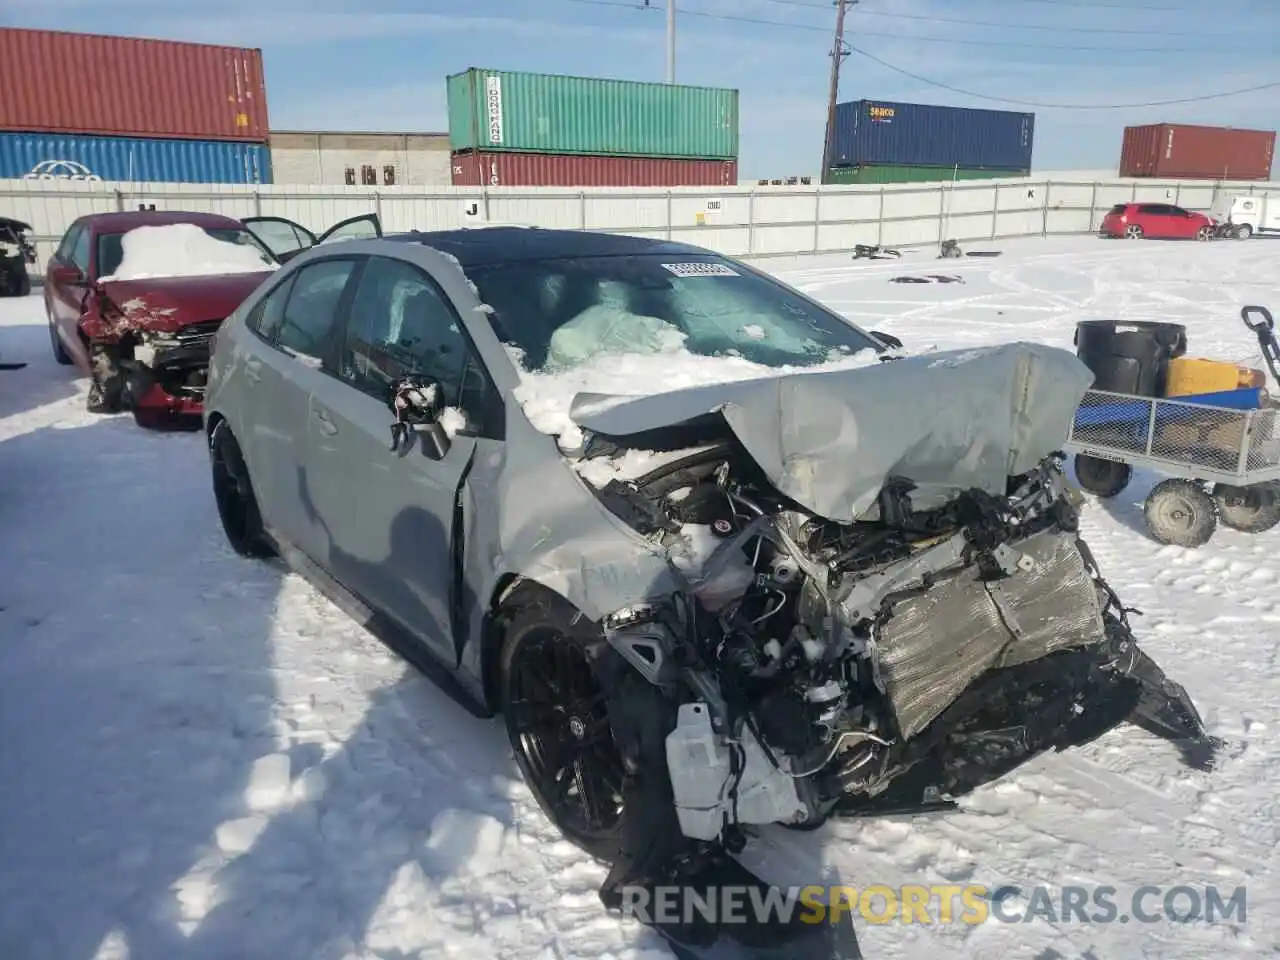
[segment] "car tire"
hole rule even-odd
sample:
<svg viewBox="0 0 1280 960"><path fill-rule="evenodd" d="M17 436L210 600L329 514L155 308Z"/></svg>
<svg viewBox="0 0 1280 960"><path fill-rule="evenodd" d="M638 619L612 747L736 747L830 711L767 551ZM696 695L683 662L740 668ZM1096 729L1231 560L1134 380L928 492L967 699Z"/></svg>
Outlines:
<svg viewBox="0 0 1280 960"><path fill-rule="evenodd" d="M57 333L56 327L51 317L48 320L49 334L53 356L56 362L60 365L70 365L74 362Z"/></svg>
<svg viewBox="0 0 1280 960"><path fill-rule="evenodd" d="M1217 526L1217 513L1214 501L1199 482L1176 478L1158 482L1148 495L1144 504L1144 515L1149 532L1158 543L1193 548L1201 546L1211 538Z"/></svg>
<svg viewBox="0 0 1280 960"><path fill-rule="evenodd" d="M213 490L222 528L232 549L241 556L253 559L265 559L274 556L275 552L265 531L254 489L240 448L225 420L219 420L210 435L209 444Z"/></svg>
<svg viewBox="0 0 1280 960"><path fill-rule="evenodd" d="M1126 225L1124 235L1126 239L1142 239L1144 235L1143 229L1140 225L1134 224Z"/></svg>
<svg viewBox="0 0 1280 960"><path fill-rule="evenodd" d="M622 754L614 740L608 705L589 652L594 646L607 644L598 628L559 597L541 595L523 604L507 619L499 668L499 698L506 729L519 769L537 804L565 838L599 861L614 862L622 853L626 811L622 801L624 770ZM548 770L547 757L558 757ZM599 818L595 825L587 822L593 814ZM570 799L569 791L577 789L578 797ZM591 793L599 802L592 808Z"/></svg>
<svg viewBox="0 0 1280 960"><path fill-rule="evenodd" d="M105 376L98 370L91 350L90 360L91 364L90 383L86 406L90 413L110 414L118 413L124 410L125 376L119 369Z"/></svg>
<svg viewBox="0 0 1280 960"><path fill-rule="evenodd" d="M1223 525L1236 531L1253 534L1265 532L1280 524L1280 485L1273 483L1262 483L1243 487L1221 484L1215 484L1213 492L1213 499L1216 506L1219 519Z"/></svg>
<svg viewBox="0 0 1280 960"><path fill-rule="evenodd" d="M1126 488L1132 478L1132 468L1127 464L1078 453L1074 459L1074 468L1077 481L1082 489L1100 498L1108 498L1116 496Z"/></svg>
<svg viewBox="0 0 1280 960"><path fill-rule="evenodd" d="M1212 238L1213 231L1212 227L1206 225L1199 228L1196 233L1195 238L1197 241L1206 242Z"/></svg>
<svg viewBox="0 0 1280 960"><path fill-rule="evenodd" d="M1253 230L1250 224L1242 224L1237 227L1235 231L1235 238L1238 240L1248 240L1253 234Z"/></svg>

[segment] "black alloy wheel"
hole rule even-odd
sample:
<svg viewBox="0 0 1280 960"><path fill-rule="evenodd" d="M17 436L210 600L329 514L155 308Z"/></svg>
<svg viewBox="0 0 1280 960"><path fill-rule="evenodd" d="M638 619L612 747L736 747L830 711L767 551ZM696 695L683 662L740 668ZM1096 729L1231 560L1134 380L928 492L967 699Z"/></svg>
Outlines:
<svg viewBox="0 0 1280 960"><path fill-rule="evenodd" d="M517 617L508 633L503 682L503 714L517 762L540 807L567 837L592 855L606 860L616 856L624 814L623 796L624 770L620 751L615 743L604 694L580 640L567 634L556 624L556 614L544 608L542 617Z"/></svg>

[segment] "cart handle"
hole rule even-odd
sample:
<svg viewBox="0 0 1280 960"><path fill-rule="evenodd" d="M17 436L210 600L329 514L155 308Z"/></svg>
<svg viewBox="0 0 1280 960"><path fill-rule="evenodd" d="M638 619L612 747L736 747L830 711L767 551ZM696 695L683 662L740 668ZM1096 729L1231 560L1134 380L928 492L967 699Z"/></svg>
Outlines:
<svg viewBox="0 0 1280 960"><path fill-rule="evenodd" d="M1273 318L1268 309L1262 306L1252 305L1243 307L1241 311L1242 320L1249 329L1257 333L1264 329L1271 331L1274 327ZM1260 315L1262 319L1255 321L1249 319L1255 314Z"/></svg>
<svg viewBox="0 0 1280 960"><path fill-rule="evenodd" d="M1280 346L1277 342L1274 332L1274 320L1268 309L1257 305L1251 305L1241 308L1241 317L1246 326L1256 335L1262 353L1269 369L1278 384L1280 384ZM1250 319L1256 316L1260 319Z"/></svg>

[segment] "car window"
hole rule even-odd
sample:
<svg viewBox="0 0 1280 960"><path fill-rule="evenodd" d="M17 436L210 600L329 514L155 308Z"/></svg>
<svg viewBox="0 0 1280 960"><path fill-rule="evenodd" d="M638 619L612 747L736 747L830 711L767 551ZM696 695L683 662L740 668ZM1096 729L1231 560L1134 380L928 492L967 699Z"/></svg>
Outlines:
<svg viewBox="0 0 1280 960"><path fill-rule="evenodd" d="M309 248L313 242L313 238L304 235L296 224L283 220L266 219L251 222L245 226L259 241L276 256L282 256Z"/></svg>
<svg viewBox="0 0 1280 960"><path fill-rule="evenodd" d="M89 269L91 230L82 229L75 239L71 252L68 259L85 274L88 274Z"/></svg>
<svg viewBox="0 0 1280 960"><path fill-rule="evenodd" d="M112 276L118 269L123 259L123 240L126 232L99 234L97 242L97 271L99 276ZM202 231L212 238L224 242L252 248L262 259L264 269L276 266L278 262L249 231L240 228L205 227Z"/></svg>
<svg viewBox="0 0 1280 960"><path fill-rule="evenodd" d="M1144 204L1139 207L1139 212L1143 214L1152 215L1169 215L1170 209L1167 205L1159 204Z"/></svg>
<svg viewBox="0 0 1280 960"><path fill-rule="evenodd" d="M66 262L71 262L71 255L77 240L82 232L86 231L84 225L80 224L75 224L70 227L60 243L55 254L57 258Z"/></svg>
<svg viewBox="0 0 1280 960"><path fill-rule="evenodd" d="M1122 215L1126 213L1129 204L1120 203L1122 204L1117 204L1111 209L1110 213L1116 215Z"/></svg>
<svg viewBox="0 0 1280 960"><path fill-rule="evenodd" d="M269 342L273 342L284 316L284 309L297 274L291 274L282 283L269 293L255 306L246 320L247 327Z"/></svg>
<svg viewBox="0 0 1280 960"><path fill-rule="evenodd" d="M469 343L460 328L460 321L441 291L421 270L404 262L384 257L370 257L354 292L338 366L338 376L379 400L389 400L392 383L408 375L424 375L441 384L449 405L457 404L469 355Z"/></svg>
<svg viewBox="0 0 1280 960"><path fill-rule="evenodd" d="M309 357L319 358L323 355L326 338L334 325L343 294L356 262L351 259L334 259L311 263L297 271L274 339L279 346Z"/></svg>
<svg viewBox="0 0 1280 960"><path fill-rule="evenodd" d="M723 258L648 254L629 257L589 257L503 264L467 271L482 300L494 310L487 314L498 338L522 352L522 365L530 371L567 369L609 354L676 354L739 357L770 367L808 366L883 347L842 317L773 280Z"/></svg>

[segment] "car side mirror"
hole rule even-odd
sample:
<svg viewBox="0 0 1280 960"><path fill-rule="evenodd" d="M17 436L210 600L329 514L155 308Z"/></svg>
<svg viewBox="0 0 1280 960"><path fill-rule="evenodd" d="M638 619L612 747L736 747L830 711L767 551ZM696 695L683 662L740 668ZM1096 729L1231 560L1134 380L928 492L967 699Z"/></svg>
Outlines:
<svg viewBox="0 0 1280 960"><path fill-rule="evenodd" d="M59 263L52 266L50 271L52 279L58 283L79 283L84 281L84 276L81 270L73 264L67 264Z"/></svg>
<svg viewBox="0 0 1280 960"><path fill-rule="evenodd" d="M391 428L392 435L391 450L407 452L416 437L421 437L423 454L433 461L443 459L451 445L450 438L439 418L442 411L442 391L440 385L427 376L406 376L395 382L392 387L389 405L396 419Z"/></svg>

